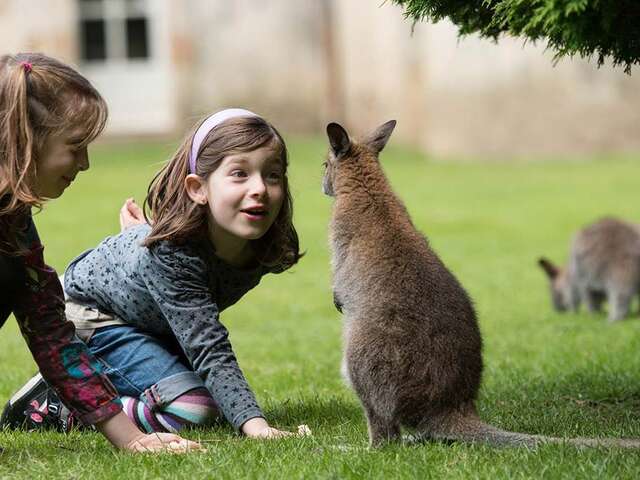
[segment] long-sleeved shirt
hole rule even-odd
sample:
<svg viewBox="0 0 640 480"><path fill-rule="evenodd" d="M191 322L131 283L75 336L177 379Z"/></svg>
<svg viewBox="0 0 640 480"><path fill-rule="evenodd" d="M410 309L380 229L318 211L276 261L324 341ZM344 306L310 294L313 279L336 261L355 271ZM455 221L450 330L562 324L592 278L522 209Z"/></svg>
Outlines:
<svg viewBox="0 0 640 480"><path fill-rule="evenodd" d="M28 250L25 256L0 255L0 327L13 311L22 334L44 378L57 393L65 405L85 424L93 424L107 419L119 412L122 408L117 392L102 370L101 365L89 352L85 344L76 337L74 325L65 319L62 287L55 270L44 263L43 248L30 214L23 219L25 228L18 233L19 244Z"/></svg>
<svg viewBox="0 0 640 480"><path fill-rule="evenodd" d="M168 241L162 241L149 248L140 245L151 229L148 225L140 225L108 238L73 261L65 273L65 292L73 300L96 308L102 312L116 315L126 322L154 335L172 337L176 339L195 372L200 375L218 406L229 422L237 429L249 419L263 415L233 353L227 330L219 320L220 312L235 303L248 291L257 285L267 269L260 266L249 269L236 268L219 259L208 242L192 242L179 245Z"/></svg>

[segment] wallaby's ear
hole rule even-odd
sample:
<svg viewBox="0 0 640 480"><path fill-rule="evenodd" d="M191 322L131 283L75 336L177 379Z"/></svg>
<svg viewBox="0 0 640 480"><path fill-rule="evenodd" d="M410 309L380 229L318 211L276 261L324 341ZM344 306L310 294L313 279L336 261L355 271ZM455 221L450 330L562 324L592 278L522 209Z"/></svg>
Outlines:
<svg viewBox="0 0 640 480"><path fill-rule="evenodd" d="M345 129L337 123L329 123L326 128L327 133L332 151L335 157L337 158L345 154L349 151L351 144L349 137Z"/></svg>
<svg viewBox="0 0 640 480"><path fill-rule="evenodd" d="M558 276L559 271L558 267L557 267L550 262L550 261L543 257L541 257L538 261L538 263L541 267L551 279L553 279Z"/></svg>
<svg viewBox="0 0 640 480"><path fill-rule="evenodd" d="M396 125L396 120L392 120L385 123L379 127L364 140L364 143L371 147L377 154L382 151L388 141L388 140Z"/></svg>

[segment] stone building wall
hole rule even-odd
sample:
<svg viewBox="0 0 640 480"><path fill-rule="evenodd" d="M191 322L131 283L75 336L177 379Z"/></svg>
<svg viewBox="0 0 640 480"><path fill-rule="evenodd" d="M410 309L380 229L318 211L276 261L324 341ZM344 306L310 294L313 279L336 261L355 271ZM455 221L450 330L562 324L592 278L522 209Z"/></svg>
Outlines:
<svg viewBox="0 0 640 480"><path fill-rule="evenodd" d="M183 100L184 110L194 114L201 114L224 106L243 105L270 118L290 131L301 132L312 132L319 126L324 95L323 60L320 44L321 2L292 2L287 0L215 2L196 0L191 2L191 8L182 13L183 31L191 32L189 49L190 65L184 65L182 85L186 90Z"/></svg>
<svg viewBox="0 0 640 480"><path fill-rule="evenodd" d="M41 50L78 66L106 96L112 113L107 135L180 135L203 114L230 105L242 105L265 115L287 133L321 133L327 121L343 121L352 131L363 132L393 117L399 122L394 138L440 156L495 158L518 156L548 156L617 151L640 151L640 74L635 68L631 76L609 66L598 69L592 61L566 59L553 66L552 55L541 45L525 45L519 39L503 38L497 44L474 37L458 39L455 27L448 23L411 25L397 5L369 0L321 0L294 2L287 0L138 0L148 11L152 56L146 61L111 60L103 65L83 63L78 54L78 0L0 0L0 41L4 51ZM112 5L123 0L104 0Z"/></svg>
<svg viewBox="0 0 640 480"><path fill-rule="evenodd" d="M392 117L399 121L397 130L399 138L440 156L489 158L519 156L551 156L616 151L640 151L640 74L636 68L631 76L609 66L598 68L595 63L577 59L564 59L553 66L553 55L541 45L524 45L521 39L503 38L497 44L477 37L458 38L456 28L447 22L413 25L403 18L401 10L388 2L371 9L368 0L336 2L340 10L338 26L343 66L347 117L350 123L363 130Z"/></svg>
<svg viewBox="0 0 640 480"><path fill-rule="evenodd" d="M68 0L52 0L48 1L40 0L29 1L13 0L0 0L0 42L2 53L13 53L19 51L48 51L55 52L55 56L71 63L77 58L75 16L76 18L75 2Z"/></svg>

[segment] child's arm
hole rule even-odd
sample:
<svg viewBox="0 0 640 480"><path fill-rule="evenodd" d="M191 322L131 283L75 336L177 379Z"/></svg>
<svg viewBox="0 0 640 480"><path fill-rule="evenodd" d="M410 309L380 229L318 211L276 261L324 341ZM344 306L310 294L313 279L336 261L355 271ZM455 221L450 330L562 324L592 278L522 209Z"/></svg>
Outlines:
<svg viewBox="0 0 640 480"><path fill-rule="evenodd" d="M85 344L76 338L73 324L65 320L63 293L56 272L44 264L42 253L43 247L39 245L33 248L25 258L26 286L17 297L13 310L22 333L44 378L56 391L65 405L76 414L84 424L94 424L107 438L116 447L133 451L155 451L167 449L174 451L183 451L199 449L200 445L185 440L174 434L147 435L139 431L123 412L117 393L105 375L101 373L101 366L90 354Z"/></svg>
<svg viewBox="0 0 640 480"><path fill-rule="evenodd" d="M162 312L192 367L203 379L214 400L229 422L237 429L250 436L265 437L277 436L278 431L269 427L239 366L228 338L228 331L219 321L218 309L209 289L207 266L202 259L187 250L172 248L162 243L149 250L148 264L141 265L140 272L148 290Z"/></svg>
<svg viewBox="0 0 640 480"><path fill-rule="evenodd" d="M101 366L89 353L85 344L76 337L74 325L66 320L63 292L55 271L44 264L42 253L43 247L39 246L31 250L25 258L25 287L17 297L14 306L14 313L22 333L43 376L61 397L66 406L76 414L83 423L92 424L103 421L121 411L121 405L116 390L101 371Z"/></svg>

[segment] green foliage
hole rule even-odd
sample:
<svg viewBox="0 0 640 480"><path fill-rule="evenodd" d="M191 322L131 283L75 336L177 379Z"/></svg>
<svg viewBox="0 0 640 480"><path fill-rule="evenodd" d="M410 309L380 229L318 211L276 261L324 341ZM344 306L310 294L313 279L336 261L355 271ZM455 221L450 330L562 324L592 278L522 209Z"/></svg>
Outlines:
<svg viewBox="0 0 640 480"><path fill-rule="evenodd" d="M570 237L577 228L606 213L638 220L638 159L610 158L590 161L534 163L438 163L394 146L393 138L380 160L416 224L474 298L484 339L485 373L478 406L483 419L507 429L558 436L640 437L640 318L635 318L609 326L603 316L553 313L544 276L535 263L541 253L559 262L566 258ZM327 146L324 140L290 142L292 191L295 202L295 220L306 255L290 272L265 277L259 286L222 314L240 364L268 418L276 426L291 429L306 422L315 434L309 438L262 442L238 437L226 426L188 431L185 435L206 445L207 452L183 456L135 456L114 452L100 434L77 431L68 435L0 431L0 479L9 479L257 479L528 479L533 478L600 479L637 478L640 465L638 452L609 449L578 449L554 444L534 450L453 444L396 445L377 451L368 450L366 426L358 401L340 379L341 320L332 303L327 233L331 201L320 193L321 165ZM118 211L125 198L132 195L141 202L149 179L173 150L173 146L122 146L92 149L92 165L59 200L52 201L36 219L48 261L60 271L78 254L118 230ZM34 370L33 362L13 320L0 330L0 407Z"/></svg>
<svg viewBox="0 0 640 480"><path fill-rule="evenodd" d="M546 40L550 49L555 51L555 60L565 56L597 57L598 65L602 65L606 58L611 58L614 65L623 67L629 74L633 65L640 63L640 2L635 0L441 0L392 0L404 8L406 16L417 21L426 20L437 21L447 18L459 27L460 35L478 33L482 36L497 40L502 33L523 37L531 41Z"/></svg>

